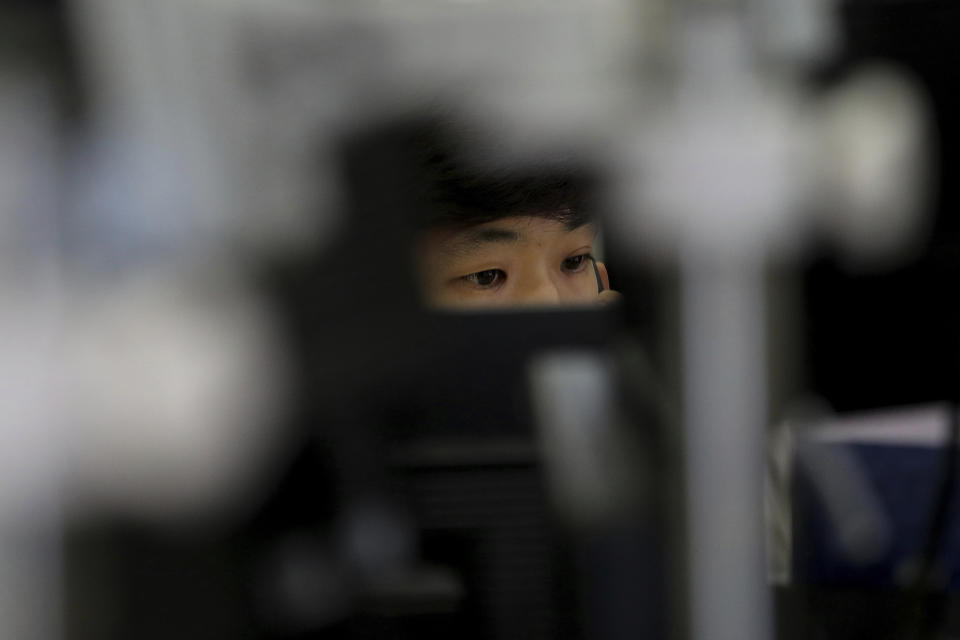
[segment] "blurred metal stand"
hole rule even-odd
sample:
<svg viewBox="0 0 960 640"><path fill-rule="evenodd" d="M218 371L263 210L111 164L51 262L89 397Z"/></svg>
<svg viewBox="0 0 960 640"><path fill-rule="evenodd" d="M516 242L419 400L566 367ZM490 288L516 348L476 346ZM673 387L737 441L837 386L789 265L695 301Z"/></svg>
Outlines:
<svg viewBox="0 0 960 640"><path fill-rule="evenodd" d="M0 566L0 637L33 640L51 640L61 636L61 559L59 535L63 524L60 485L64 452L64 420L56 391L62 293L56 259L57 236L56 219L60 183L57 162L59 149L52 83L28 61L2 58L0 62L0 354Z"/></svg>
<svg viewBox="0 0 960 640"><path fill-rule="evenodd" d="M767 264L797 257L816 222L810 213L826 210L837 219L824 219L827 235L849 236L884 216L910 229L923 184L910 172L869 169L871 181L856 178L863 142L855 131L830 129L839 108L809 91L800 78L809 64L830 53L832 27L825 3L784 2L693 2L681 4L665 54L671 74L663 83L621 164L622 214L614 221L618 239L638 251L646 249L679 267L681 283L683 418L687 504L689 614L691 637L699 639L760 640L772 635L771 601L764 563L763 498L768 390L765 281ZM891 140L908 130L909 143L890 146L877 166L888 166L892 158L919 158L924 143L916 124L924 115L912 105L887 119L877 135ZM878 109L877 103L837 91L838 99L868 121ZM861 206L864 200L897 203L888 209ZM844 165L837 161L838 148L859 160ZM888 192L874 199L877 188Z"/></svg>

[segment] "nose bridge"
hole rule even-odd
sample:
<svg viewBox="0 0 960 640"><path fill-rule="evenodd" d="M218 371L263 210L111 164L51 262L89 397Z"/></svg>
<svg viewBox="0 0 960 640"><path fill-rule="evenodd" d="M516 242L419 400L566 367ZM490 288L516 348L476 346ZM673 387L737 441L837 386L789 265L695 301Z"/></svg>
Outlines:
<svg viewBox="0 0 960 640"><path fill-rule="evenodd" d="M528 267L523 278L518 284L516 291L516 303L523 305L533 305L556 304L561 302L561 293L557 282L552 278L548 268L543 264L536 264Z"/></svg>

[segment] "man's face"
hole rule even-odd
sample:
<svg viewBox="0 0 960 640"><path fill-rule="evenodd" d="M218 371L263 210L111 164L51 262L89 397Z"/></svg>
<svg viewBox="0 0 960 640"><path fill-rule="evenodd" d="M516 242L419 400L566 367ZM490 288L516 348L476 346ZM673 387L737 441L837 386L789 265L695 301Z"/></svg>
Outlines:
<svg viewBox="0 0 960 640"><path fill-rule="evenodd" d="M473 308L484 307L581 305L599 302L598 284L592 256L596 229L591 223L571 230L561 222L533 216L515 216L459 230L432 229L422 236L418 249L418 266L421 285L427 305L439 308ZM606 269L599 263L598 268L606 290Z"/></svg>

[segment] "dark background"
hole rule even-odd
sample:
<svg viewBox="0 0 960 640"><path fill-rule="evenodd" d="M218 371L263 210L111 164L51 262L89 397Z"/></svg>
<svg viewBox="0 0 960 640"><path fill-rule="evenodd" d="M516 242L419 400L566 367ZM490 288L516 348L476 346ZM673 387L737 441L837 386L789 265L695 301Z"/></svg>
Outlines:
<svg viewBox="0 0 960 640"><path fill-rule="evenodd" d="M934 228L921 254L885 272L854 274L845 272L836 256L823 254L811 263L804 276L805 337L802 362L810 388L840 412L949 399L956 397L960 356L960 298L957 285L960 272L960 220L957 215L958 123L960 116L960 69L958 65L957 40L960 36L960 6L950 2L846 2L841 11L846 49L832 71L838 74L868 60L890 61L912 73L929 97L934 114L938 148L934 157L939 170L929 206Z"/></svg>

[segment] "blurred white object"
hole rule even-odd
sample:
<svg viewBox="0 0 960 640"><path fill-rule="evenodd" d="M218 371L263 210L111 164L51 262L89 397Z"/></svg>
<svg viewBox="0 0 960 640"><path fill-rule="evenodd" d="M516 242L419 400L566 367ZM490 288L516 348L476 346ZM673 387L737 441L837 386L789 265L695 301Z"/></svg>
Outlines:
<svg viewBox="0 0 960 640"><path fill-rule="evenodd" d="M676 58L677 70L669 85L651 97L649 113L635 125L635 138L623 137L618 181L621 199L614 224L639 242L643 252L676 257L687 251L722 256L762 256L767 250L792 247L807 223L802 215L811 195L811 166L815 158L812 123L799 90L783 76L758 73L748 41L739 37L743 25L732 15L692 16L678 31Z"/></svg>
<svg viewBox="0 0 960 640"><path fill-rule="evenodd" d="M816 222L811 213L820 209L830 212L825 225L858 257L890 256L923 226L917 214L924 192L925 115L915 92L889 73L868 72L818 101L804 92L789 68L769 64L803 60L802 49L817 41L816 33L797 34L800 47L794 53L751 48L747 16L725 8L684 14L669 46L673 75L647 101L649 111L620 142L617 211L612 234L642 255L652 254L680 264L683 279L682 330L689 543L689 582L692 637L725 640L761 639L770 636L770 608L763 564L762 496L767 405L764 271L767 260L798 255ZM764 19L772 15L761 10L750 17ZM773 12L773 3L756 7Z"/></svg>
<svg viewBox="0 0 960 640"><path fill-rule="evenodd" d="M737 22L715 18L692 24L684 31L681 70L669 88L656 94L647 117L636 123L634 135L621 138L615 227L634 239L640 254L677 257L687 249L715 255L769 257L796 256L818 227L839 243L844 258L858 266L888 263L917 246L925 237L930 221L921 214L930 192L931 160L930 114L922 94L907 75L875 64L856 71L849 79L820 96L805 92L787 76L753 69L747 42L736 39Z"/></svg>
<svg viewBox="0 0 960 640"><path fill-rule="evenodd" d="M62 460L61 415L52 384L58 360L56 341L60 310L54 255L58 239L55 228L58 201L57 144L52 92L35 69L14 67L3 60L0 66L0 354L0 563L0 638L57 638L61 632L60 597L61 589L59 528L61 521L59 487Z"/></svg>
<svg viewBox="0 0 960 640"><path fill-rule="evenodd" d="M638 497L645 491L643 476L646 470L637 468L638 460L634 444L623 429L615 390L616 382L611 363L599 353L586 351L557 351L544 354L531 363L529 375L539 443L543 453L552 495L559 512L573 525L585 527L600 527L622 517L636 506Z"/></svg>
<svg viewBox="0 0 960 640"><path fill-rule="evenodd" d="M206 275L194 282L178 274L145 274L104 289L86 289L75 302L76 316L64 338L63 387L71 423L68 495L75 509L117 509L160 521L187 518L204 525L257 503L272 456L286 440L281 429L288 371L269 313L231 279Z"/></svg>
<svg viewBox="0 0 960 640"><path fill-rule="evenodd" d="M7 638L57 638L60 630L60 549L59 528L61 523L60 484L63 456L59 407L53 384L55 368L59 360L55 347L56 299L20 289L0 288L0 412L0 636Z"/></svg>
<svg viewBox="0 0 960 640"><path fill-rule="evenodd" d="M687 515L692 629L694 638L723 640L758 639L770 637L772 616L766 579L763 526L764 426L767 420L765 331L762 271L758 262L747 259L717 260L691 251L684 255L682 306L685 474L688 504Z"/></svg>
<svg viewBox="0 0 960 640"><path fill-rule="evenodd" d="M865 67L825 97L818 110L822 151L819 177L827 219L822 223L843 249L842 256L852 265L865 266L887 263L919 246L929 230L929 221L917 214L929 198L931 184L933 139L930 133L931 116L919 88L904 72L879 65Z"/></svg>
<svg viewBox="0 0 960 640"><path fill-rule="evenodd" d="M811 64L827 58L837 49L839 36L833 13L835 4L832 0L748 0L747 5L750 9L749 19L751 23L750 35L763 59L783 65L785 70Z"/></svg>
<svg viewBox="0 0 960 640"><path fill-rule="evenodd" d="M614 220L614 232L633 239L638 252L652 252L679 261L683 277L682 324L684 429L691 637L715 640L762 640L771 634L771 612L764 563L763 507L764 429L766 418L765 343L762 273L764 256L772 249L789 248L805 223L803 206L809 193L810 129L796 91L783 78L761 74L745 37L743 16L730 12L702 12L682 21L674 45L675 76L652 102L654 116L637 124L637 137L625 147L621 167L621 216Z"/></svg>

